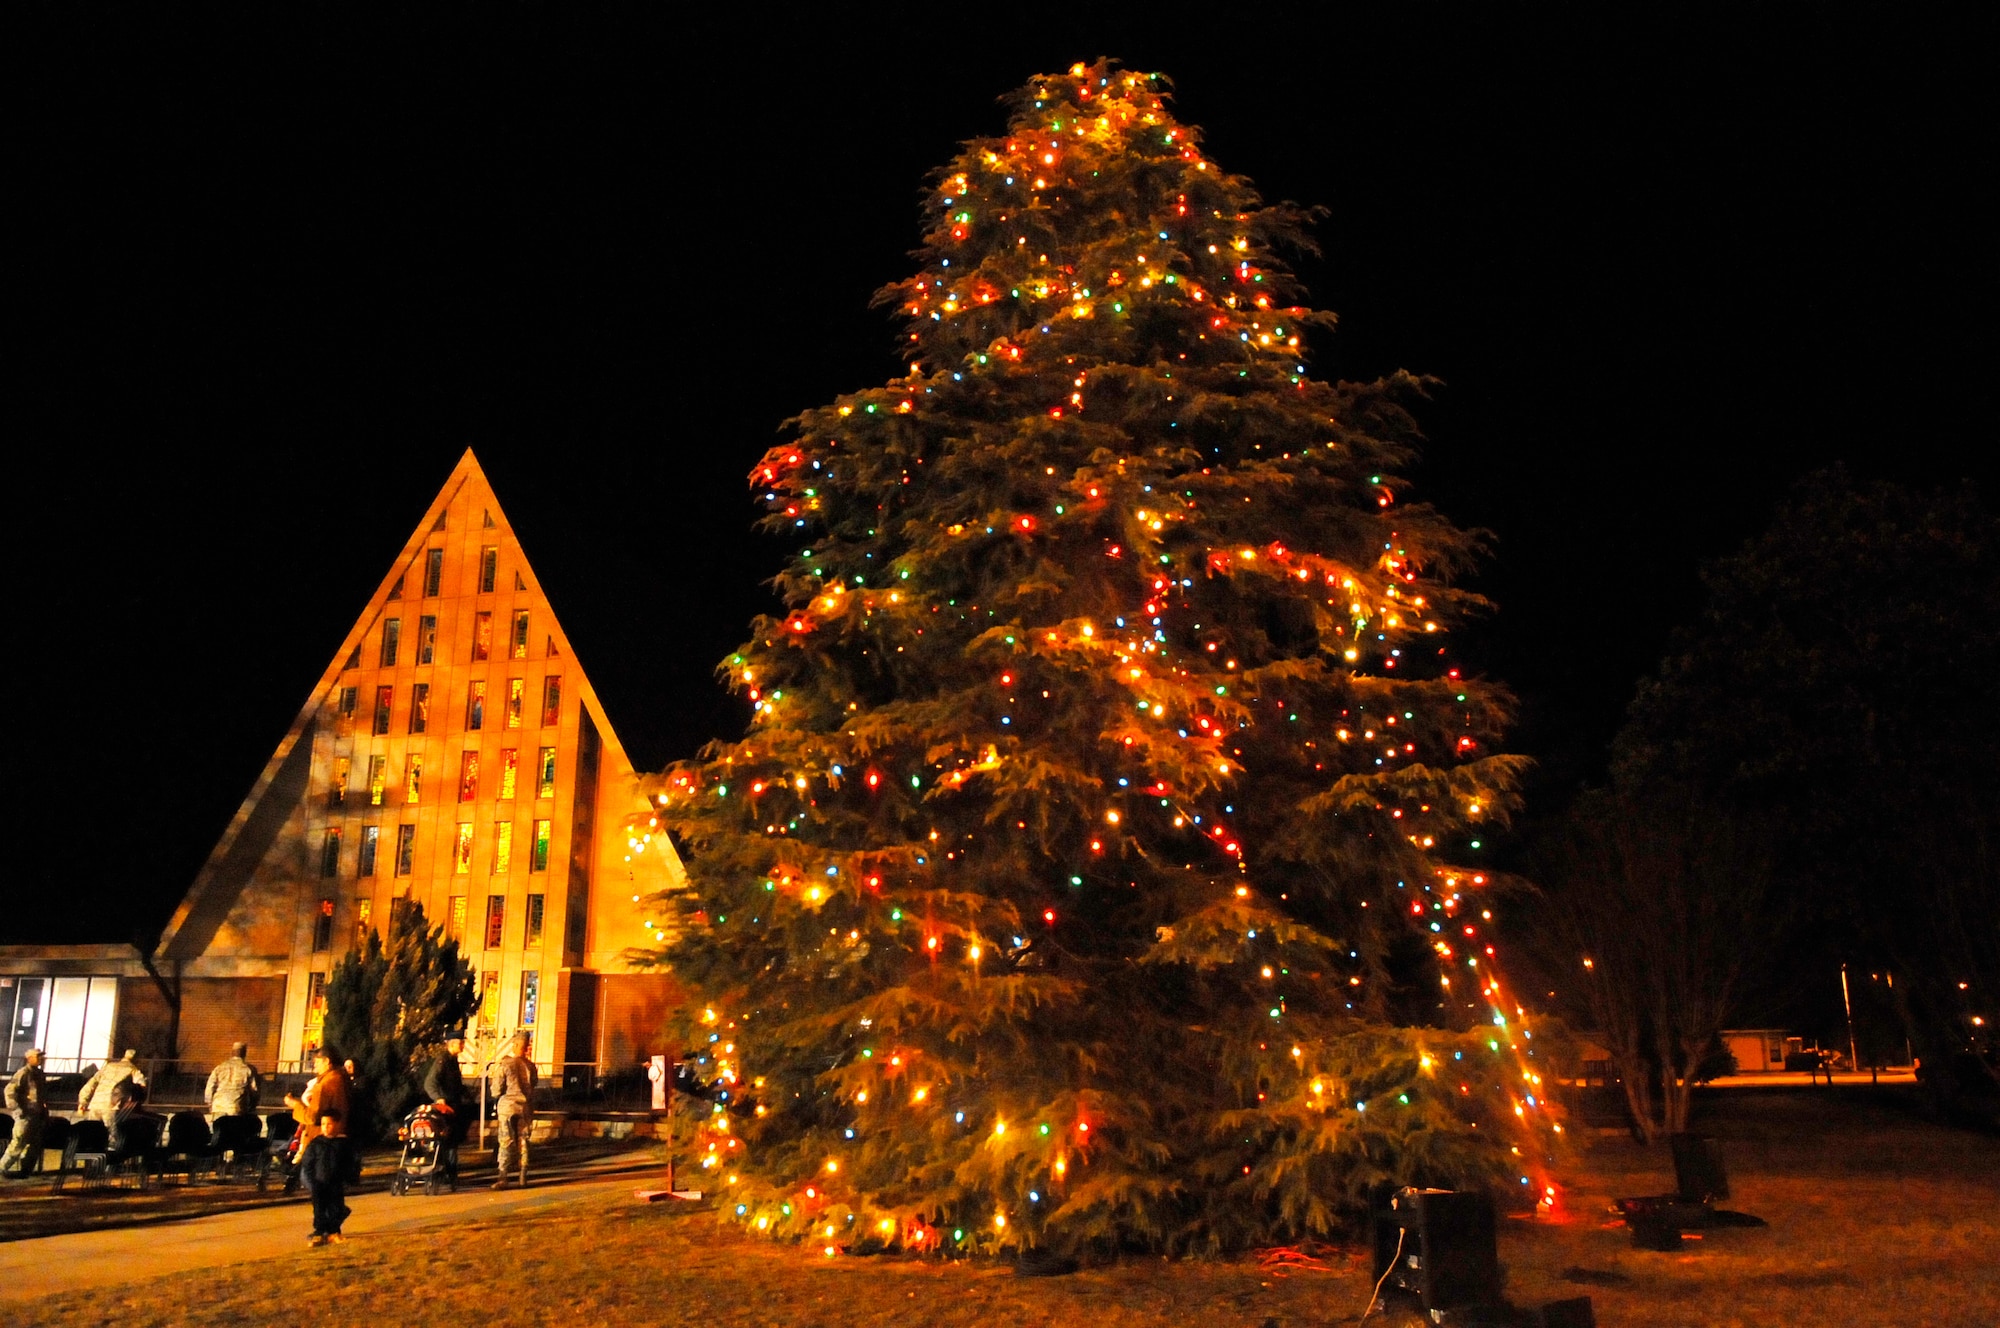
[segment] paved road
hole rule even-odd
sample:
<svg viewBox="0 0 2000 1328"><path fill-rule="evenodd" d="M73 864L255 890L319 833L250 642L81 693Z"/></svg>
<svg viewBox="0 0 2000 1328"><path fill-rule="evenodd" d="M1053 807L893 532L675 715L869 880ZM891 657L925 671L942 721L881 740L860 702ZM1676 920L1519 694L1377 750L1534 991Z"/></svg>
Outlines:
<svg viewBox="0 0 2000 1328"><path fill-rule="evenodd" d="M0 1305L64 1291L97 1289L172 1274L304 1252L311 1222L309 1205L299 1204L225 1213L182 1221L60 1235L0 1244ZM491 1219L658 1181L663 1161L649 1150L597 1159L532 1181L526 1190L493 1191L481 1183L453 1195L393 1197L381 1190L349 1197L352 1214L343 1229L351 1239Z"/></svg>
<svg viewBox="0 0 2000 1328"><path fill-rule="evenodd" d="M1804 1072L1767 1072L1723 1076L1707 1082L1705 1086L1716 1088L1802 1088L1811 1086L1816 1078L1820 1086L1825 1087L1827 1075L1811 1076ZM1910 1085L1918 1082L1913 1070L1882 1070L1877 1077L1866 1071L1835 1071L1831 1077L1837 1086L1900 1085Z"/></svg>

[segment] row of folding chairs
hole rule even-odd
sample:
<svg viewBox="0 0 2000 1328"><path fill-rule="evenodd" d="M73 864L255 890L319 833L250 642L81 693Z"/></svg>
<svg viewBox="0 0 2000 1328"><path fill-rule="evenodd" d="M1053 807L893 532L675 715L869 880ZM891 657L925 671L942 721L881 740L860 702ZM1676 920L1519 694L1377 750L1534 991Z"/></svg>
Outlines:
<svg viewBox="0 0 2000 1328"><path fill-rule="evenodd" d="M107 1125L97 1119L48 1120L43 1141L44 1150L62 1149L62 1161L54 1176L54 1190L60 1192L72 1176L86 1189L128 1184L143 1190L156 1180L163 1184L169 1175L179 1175L190 1185L207 1173L219 1181L253 1178L260 1193L265 1190L274 1167L280 1168L297 1123L287 1114L218 1117L213 1131L203 1112L188 1110L165 1117L149 1114L136 1116L125 1122L123 1148L111 1150Z"/></svg>

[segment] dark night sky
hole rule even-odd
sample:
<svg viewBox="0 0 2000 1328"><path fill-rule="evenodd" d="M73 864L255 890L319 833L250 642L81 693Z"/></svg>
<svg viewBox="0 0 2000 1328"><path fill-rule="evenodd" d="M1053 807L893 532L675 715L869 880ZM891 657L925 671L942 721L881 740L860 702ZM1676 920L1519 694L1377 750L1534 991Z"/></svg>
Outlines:
<svg viewBox="0 0 2000 1328"><path fill-rule="evenodd" d="M788 414L892 373L893 333L868 296L907 270L920 181L964 137L1000 129L995 97L1035 72L1106 53L1170 75L1215 158L1278 197L1330 207L1309 284L1344 325L1314 348L1319 373L1361 378L1404 366L1446 380L1430 412L1422 494L1498 540L1480 584L1502 607L1469 650L1525 700L1516 747L1542 759L1541 806L1596 773L1630 690L1696 603L1696 566L1755 532L1797 475L1839 459L1867 473L1995 483L1992 28L1980 9L1674 8L1649 21L1580 7L1064 6L1002 33L992 7L797 21L777 14L635 25L529 5L437 5L362 18L333 5L221 10L36 8L8 19L9 441L8 835L0 939L119 939L163 921L463 447L475 446L629 750L651 768L740 723L709 677L764 602L777 551L753 535L743 476Z"/></svg>

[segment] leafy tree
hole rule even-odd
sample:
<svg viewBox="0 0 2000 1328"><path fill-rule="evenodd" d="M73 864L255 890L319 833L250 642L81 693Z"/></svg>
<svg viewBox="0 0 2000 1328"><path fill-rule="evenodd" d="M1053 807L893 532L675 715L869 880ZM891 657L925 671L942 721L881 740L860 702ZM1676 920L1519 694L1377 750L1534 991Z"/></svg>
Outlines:
<svg viewBox="0 0 2000 1328"><path fill-rule="evenodd" d="M417 1068L440 1048L447 1037L459 1032L477 1003L472 969L442 927L428 928L422 906L413 902L392 912L388 936L373 930L363 945L343 956L329 975L326 991L325 1045L355 1061L362 1099L356 1103L357 1133L371 1135L402 1116L418 1095Z"/></svg>
<svg viewBox="0 0 2000 1328"><path fill-rule="evenodd" d="M1036 79L1010 98L1007 132L971 142L934 178L918 272L880 295L907 321L907 374L801 415L751 475L772 529L800 542L775 584L785 603L719 671L753 707L749 733L665 774L659 816L689 852L690 887L663 961L705 998L688 1030L718 1086L702 1147L747 1222L828 1243L866 1237L918 1246L1224 1248L1333 1229L1384 1182L1499 1178L1522 1193L1514 1126L1538 1115L1533 1044L1487 963L1481 842L1507 819L1522 759L1492 752L1512 703L1499 686L1461 676L1441 644L1482 602L1453 584L1480 542L1405 495L1417 379L1333 384L1309 373L1305 334L1333 321L1307 306L1281 255L1307 247L1299 208L1263 205L1248 181L1221 171L1167 109L1161 82L1103 62Z"/></svg>
<svg viewBox="0 0 2000 1328"><path fill-rule="evenodd" d="M1768 531L1703 573L1708 602L1637 696L1615 746L1614 777L1628 791L1664 782L1693 787L1707 800L1760 816L1771 828L1782 878L1795 886L1798 922L1790 943L1813 967L1831 1030L1839 1016L1837 965L1892 971L1915 1047L1947 1096L1971 1087L1995 1093L1990 1042L1970 1015L2000 987L2000 879L1992 849L2000 824L2000 708L1988 693L2000 666L2000 527L1969 484L1937 488L1860 481L1838 469L1808 477L1781 507Z"/></svg>

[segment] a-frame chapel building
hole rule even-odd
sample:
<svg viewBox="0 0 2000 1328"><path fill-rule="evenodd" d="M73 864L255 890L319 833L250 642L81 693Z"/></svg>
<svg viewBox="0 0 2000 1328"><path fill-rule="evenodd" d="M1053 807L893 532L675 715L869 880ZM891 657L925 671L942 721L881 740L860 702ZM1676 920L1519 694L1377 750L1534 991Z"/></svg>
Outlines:
<svg viewBox="0 0 2000 1328"><path fill-rule="evenodd" d="M620 1069L657 1052L672 981L629 962L631 950L657 943L636 900L682 884L681 867L664 835L646 844L647 797L483 472L468 449L349 632L146 959L120 947L9 947L0 957L1 1000L14 1018L13 1039L44 1046L54 1066L101 1060L126 1046L187 1061L217 1060L239 1039L263 1065L294 1065L319 1040L327 975L339 957L413 901L457 938L478 976L481 1001L472 1035L487 1048L516 1030L533 1030L533 1057L547 1070ZM23 1002L41 1007L22 1024ZM7 1046L11 1064L27 1048Z"/></svg>

